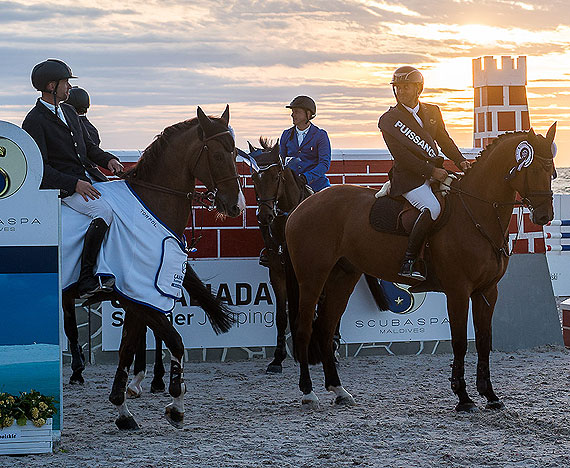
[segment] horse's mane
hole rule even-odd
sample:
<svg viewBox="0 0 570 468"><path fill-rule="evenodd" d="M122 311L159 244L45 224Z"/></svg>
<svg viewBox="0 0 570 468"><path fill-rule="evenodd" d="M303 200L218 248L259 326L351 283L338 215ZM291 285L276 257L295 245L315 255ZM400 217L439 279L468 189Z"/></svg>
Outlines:
<svg viewBox="0 0 570 468"><path fill-rule="evenodd" d="M264 150L268 150L269 151L273 149L278 143L279 142L270 139L266 137L261 136L259 139L260 144Z"/></svg>
<svg viewBox="0 0 570 468"><path fill-rule="evenodd" d="M505 140L509 139L512 137L520 135L526 135L529 133L525 131L517 131L513 132L508 132L500 135L493 140L489 145L485 147L482 151L476 158L476 162L485 158L490 154L493 153L496 147Z"/></svg>

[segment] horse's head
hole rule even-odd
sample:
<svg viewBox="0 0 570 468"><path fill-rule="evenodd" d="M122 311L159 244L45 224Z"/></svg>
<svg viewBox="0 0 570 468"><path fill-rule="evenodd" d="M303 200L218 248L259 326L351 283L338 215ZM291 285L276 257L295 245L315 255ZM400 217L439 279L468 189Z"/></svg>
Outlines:
<svg viewBox="0 0 570 468"><path fill-rule="evenodd" d="M532 128L518 143L514 149L515 157L515 162L508 173L507 178L512 186L520 195L524 204L530 209L532 222L539 225L544 225L553 219L553 194L550 183L555 176L554 158L556 151L554 140L556 128L555 122L548 131L546 137L535 134Z"/></svg>
<svg viewBox="0 0 570 468"><path fill-rule="evenodd" d="M191 169L193 175L202 181L206 186L209 193L213 194L215 207L219 212L232 217L239 216L245 207L245 199L241 190L235 164L235 142L233 132L229 126L229 107L228 105L220 118L210 118L198 106L197 115L199 123L199 135L201 142L201 149Z"/></svg>
<svg viewBox="0 0 570 468"><path fill-rule="evenodd" d="M255 148L248 141L249 147L249 158L254 162L252 176L258 206L256 214L259 223L263 225L270 225L278 214L278 202L280 193L283 189L283 163L280 156L278 144L272 145L266 140L260 137L261 148Z"/></svg>

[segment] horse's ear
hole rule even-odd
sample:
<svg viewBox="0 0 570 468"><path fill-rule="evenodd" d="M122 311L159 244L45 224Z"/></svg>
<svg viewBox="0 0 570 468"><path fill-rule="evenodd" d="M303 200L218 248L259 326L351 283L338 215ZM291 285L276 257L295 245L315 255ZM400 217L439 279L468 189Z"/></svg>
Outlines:
<svg viewBox="0 0 570 468"><path fill-rule="evenodd" d="M546 138L549 143L552 143L554 140L555 135L557 122L554 122L547 132Z"/></svg>
<svg viewBox="0 0 570 468"><path fill-rule="evenodd" d="M229 103L228 105L227 103L226 108L221 117L221 119L224 123L227 127L228 126L230 118L229 107Z"/></svg>
<svg viewBox="0 0 570 468"><path fill-rule="evenodd" d="M272 156L276 157L279 156L280 152L279 151L279 144L275 144L277 145L274 145L271 152Z"/></svg>
<svg viewBox="0 0 570 468"><path fill-rule="evenodd" d="M206 131L207 128L211 125L211 121L209 117L203 112L200 106L198 106L197 109L197 116L201 127Z"/></svg>
<svg viewBox="0 0 570 468"><path fill-rule="evenodd" d="M248 141L248 145L250 154L254 152L256 150L254 146Z"/></svg>

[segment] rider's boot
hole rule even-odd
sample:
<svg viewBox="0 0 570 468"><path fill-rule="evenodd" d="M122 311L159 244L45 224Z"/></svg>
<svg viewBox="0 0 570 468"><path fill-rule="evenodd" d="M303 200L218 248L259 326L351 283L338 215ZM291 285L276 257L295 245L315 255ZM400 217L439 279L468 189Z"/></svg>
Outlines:
<svg viewBox="0 0 570 468"><path fill-rule="evenodd" d="M104 291L110 292L114 283L114 278L107 278L103 280L94 276L94 269L103 240L108 228L108 226L102 218L96 218L90 223L84 239L84 244L81 259L80 275L78 281L78 290L80 299L85 299L90 297L96 293Z"/></svg>
<svg viewBox="0 0 570 468"><path fill-rule="evenodd" d="M259 262L260 266L269 267L269 258L267 254L268 249L271 244L271 239L269 230L269 226L265 225L259 224L260 229L264 243L265 247L261 250L260 255Z"/></svg>
<svg viewBox="0 0 570 468"><path fill-rule="evenodd" d="M425 239L431 228L434 222L431 217L430 209L424 208L416 220L410 233L407 248L399 274L401 276L415 279L423 282L426 278L423 273L416 268L416 262Z"/></svg>

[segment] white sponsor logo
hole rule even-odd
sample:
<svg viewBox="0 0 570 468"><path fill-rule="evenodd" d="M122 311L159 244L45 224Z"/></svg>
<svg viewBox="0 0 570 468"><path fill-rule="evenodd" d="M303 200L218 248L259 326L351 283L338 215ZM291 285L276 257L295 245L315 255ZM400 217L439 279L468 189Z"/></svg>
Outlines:
<svg viewBox="0 0 570 468"><path fill-rule="evenodd" d="M429 156L433 158L437 157L437 152L426 142L418 135L414 132L408 127L399 120L395 124L395 128L399 128L400 132L406 136L415 144L425 151Z"/></svg>

